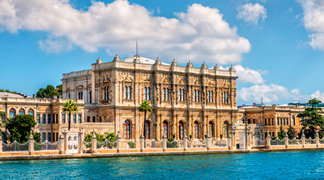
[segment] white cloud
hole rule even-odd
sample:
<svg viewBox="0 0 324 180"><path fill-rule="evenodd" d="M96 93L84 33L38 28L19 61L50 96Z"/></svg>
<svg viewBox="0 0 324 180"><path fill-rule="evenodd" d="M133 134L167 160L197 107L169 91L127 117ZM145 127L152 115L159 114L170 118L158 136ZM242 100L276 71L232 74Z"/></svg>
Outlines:
<svg viewBox="0 0 324 180"><path fill-rule="evenodd" d="M302 5L304 12L304 17L303 19L305 28L310 31L313 33L309 36L311 40L309 43L314 49L324 50L324 0L299 0Z"/></svg>
<svg viewBox="0 0 324 180"><path fill-rule="evenodd" d="M248 103L259 102L261 102L261 98L262 98L264 103L277 103L282 102L286 103L293 102L309 102L307 101L313 98L316 98L324 102L324 92L321 92L318 90L313 93L309 95L301 94L299 89L294 89L290 90L287 88L283 86L275 84L259 84L249 87L245 87L240 89L237 94L238 94L238 99Z"/></svg>
<svg viewBox="0 0 324 180"><path fill-rule="evenodd" d="M53 40L51 39L47 39L45 40L39 41L39 48L48 53L59 53L71 50L73 49L73 45L65 40L63 39L57 39Z"/></svg>
<svg viewBox="0 0 324 180"><path fill-rule="evenodd" d="M258 24L259 20L263 21L266 19L267 15L267 13L266 8L258 3L253 4L251 3L247 3L237 8L238 13L237 16L238 19L241 19L248 23L256 25Z"/></svg>
<svg viewBox="0 0 324 180"><path fill-rule="evenodd" d="M247 83L259 84L264 83L264 78L263 80L262 74L266 73L265 71L255 70L248 68L249 67L244 68L243 66L239 65L235 65L234 67L238 76L239 77L237 81L242 84Z"/></svg>
<svg viewBox="0 0 324 180"><path fill-rule="evenodd" d="M250 51L250 44L247 39L239 36L235 27L231 27L223 18L223 15L216 9L202 6L198 4L194 4L188 7L187 12L176 13L176 18L170 18L155 16L144 7L136 4L131 4L126 0L117 0L109 4L101 2L93 2L87 11L80 11L72 7L67 0L31 0L27 1L19 0L14 1L10 0L1 0L0 5L0 30L5 30L16 34L20 30L39 31L48 32L50 37L63 38L74 46L78 46L87 51L91 52L95 52L100 48L104 48L107 52L116 53L123 55L134 55L134 48L136 39L139 39L139 51L140 55L152 57L158 56L164 59L170 59L175 58L179 61L186 61L189 59L195 62L200 62L204 60L209 63L215 63L224 64L240 62L242 54Z"/></svg>

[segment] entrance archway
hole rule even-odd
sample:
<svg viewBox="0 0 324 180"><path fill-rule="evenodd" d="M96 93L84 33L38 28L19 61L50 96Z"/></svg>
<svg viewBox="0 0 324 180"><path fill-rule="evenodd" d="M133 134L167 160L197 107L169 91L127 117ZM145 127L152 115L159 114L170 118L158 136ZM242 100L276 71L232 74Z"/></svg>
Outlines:
<svg viewBox="0 0 324 180"><path fill-rule="evenodd" d="M184 125L183 121L179 121L179 139L182 140L183 140L184 134Z"/></svg>

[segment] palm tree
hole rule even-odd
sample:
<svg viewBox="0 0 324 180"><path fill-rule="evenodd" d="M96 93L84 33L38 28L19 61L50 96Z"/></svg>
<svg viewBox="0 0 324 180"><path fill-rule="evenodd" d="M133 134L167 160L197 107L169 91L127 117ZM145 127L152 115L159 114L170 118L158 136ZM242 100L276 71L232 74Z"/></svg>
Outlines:
<svg viewBox="0 0 324 180"><path fill-rule="evenodd" d="M69 112L68 126L68 130L70 130L71 124L71 116L72 112L74 112L78 111L78 107L71 99L69 100L65 103L63 108L63 112Z"/></svg>
<svg viewBox="0 0 324 180"><path fill-rule="evenodd" d="M148 101L144 100L141 104L139 108L137 109L141 112L144 112L144 143L146 140L146 132L145 134L146 130L145 124L146 122L146 116L147 112L151 112L152 111L152 107L150 103Z"/></svg>

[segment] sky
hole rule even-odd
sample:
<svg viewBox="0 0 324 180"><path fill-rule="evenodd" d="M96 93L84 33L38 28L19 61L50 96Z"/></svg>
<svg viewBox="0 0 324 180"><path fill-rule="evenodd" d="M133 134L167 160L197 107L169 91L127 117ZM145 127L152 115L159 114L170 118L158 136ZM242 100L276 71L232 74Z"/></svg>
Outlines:
<svg viewBox="0 0 324 180"><path fill-rule="evenodd" d="M210 69L217 64L225 69L233 65L238 74L237 87L237 93L238 105L264 102L266 104L286 104L290 102L305 102L312 98L316 98L324 101L324 87L322 71L324 67L324 0L203 0L199 1L189 0L103 0L99 1L81 0L0 0L0 89L7 89L32 95L36 93L38 89L49 84L57 85L61 83L62 74L91 68L91 64L99 57L105 62L110 62L117 53L122 59L135 55L135 41L139 42L139 55L153 59L159 57L162 61L170 63L174 57L179 65L185 66L189 60L198 68L204 60Z"/></svg>

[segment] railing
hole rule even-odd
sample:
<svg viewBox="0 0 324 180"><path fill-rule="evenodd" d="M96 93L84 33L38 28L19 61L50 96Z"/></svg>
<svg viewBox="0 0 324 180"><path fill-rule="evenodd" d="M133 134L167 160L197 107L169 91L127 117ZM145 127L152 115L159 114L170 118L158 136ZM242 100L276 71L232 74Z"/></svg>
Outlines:
<svg viewBox="0 0 324 180"><path fill-rule="evenodd" d="M263 139L256 138L254 142L254 146L259 147L264 147L266 144L266 140L261 140Z"/></svg>
<svg viewBox="0 0 324 180"><path fill-rule="evenodd" d="M228 140L215 140L217 141L212 141L212 145L216 147L227 147L228 145Z"/></svg>
<svg viewBox="0 0 324 180"><path fill-rule="evenodd" d="M311 137L307 139L305 139L305 144L316 144L316 139L312 139Z"/></svg>
<svg viewBox="0 0 324 180"><path fill-rule="evenodd" d="M301 145L302 143L301 139L297 139L296 138L292 139L289 139L288 142L289 145Z"/></svg>
<svg viewBox="0 0 324 180"><path fill-rule="evenodd" d="M323 139L319 139L319 143L322 144L324 144L324 137L321 138Z"/></svg>
<svg viewBox="0 0 324 180"><path fill-rule="evenodd" d="M48 142L47 140L41 143L34 142L34 151L50 150L58 150L58 142L53 142L55 143Z"/></svg>
<svg viewBox="0 0 324 180"><path fill-rule="evenodd" d="M27 143L21 143L23 144L16 142L18 141L15 141L9 144L3 143L2 144L2 151L4 152L19 151L28 151L28 149L29 141L25 142Z"/></svg>
<svg viewBox="0 0 324 180"><path fill-rule="evenodd" d="M285 145L285 140L284 139L280 140L281 139L277 138L273 140L271 138L270 142L271 146Z"/></svg>

